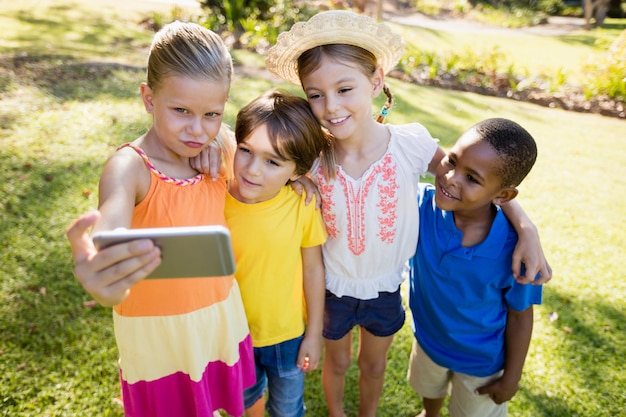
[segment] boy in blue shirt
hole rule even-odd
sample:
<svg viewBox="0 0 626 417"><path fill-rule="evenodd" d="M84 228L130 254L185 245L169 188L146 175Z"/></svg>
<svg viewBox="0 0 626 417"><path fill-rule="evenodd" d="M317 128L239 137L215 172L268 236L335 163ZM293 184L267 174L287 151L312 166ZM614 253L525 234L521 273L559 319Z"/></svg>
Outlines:
<svg viewBox="0 0 626 417"><path fill-rule="evenodd" d="M475 125L463 134L436 170L435 185L422 185L419 196L420 230L417 251L410 263L410 282L409 303L412 313L415 338L407 377L414 390L422 396L424 409L419 417L438 417L445 398L450 393L449 412L451 417L480 417L507 416L506 402L516 394L531 337L533 320L533 304L541 304L542 288L538 285L523 285L515 281L511 272L512 253L517 241L517 235L498 206L515 198L518 192L516 188L533 166L537 153L535 141L525 129L508 119L486 119Z"/></svg>

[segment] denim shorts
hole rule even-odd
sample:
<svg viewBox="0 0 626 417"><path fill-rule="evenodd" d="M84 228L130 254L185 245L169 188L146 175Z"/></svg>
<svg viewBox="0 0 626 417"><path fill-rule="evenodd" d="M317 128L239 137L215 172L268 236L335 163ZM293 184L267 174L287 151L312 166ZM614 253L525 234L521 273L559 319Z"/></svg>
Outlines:
<svg viewBox="0 0 626 417"><path fill-rule="evenodd" d="M324 338L332 340L338 340L344 337L354 327L358 325L379 338L393 335L401 329L405 321L405 312L401 296L400 289L394 292L380 292L378 298L367 300L362 300L347 296L338 297L326 289L323 334Z"/></svg>
<svg viewBox="0 0 626 417"><path fill-rule="evenodd" d="M252 349L254 353L256 373L256 383L244 391L244 400L246 409L254 405L264 395L267 388L269 393L265 408L271 417L301 417L305 414L304 397L304 388L305 374L296 365L298 352L304 336L296 338L274 345Z"/></svg>

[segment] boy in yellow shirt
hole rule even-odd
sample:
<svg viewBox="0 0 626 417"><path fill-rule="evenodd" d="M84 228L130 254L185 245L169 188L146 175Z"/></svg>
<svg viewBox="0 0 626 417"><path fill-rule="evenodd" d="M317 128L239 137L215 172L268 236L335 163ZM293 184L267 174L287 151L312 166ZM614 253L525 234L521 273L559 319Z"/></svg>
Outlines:
<svg viewBox="0 0 626 417"><path fill-rule="evenodd" d="M320 211L315 209L315 204L305 205L305 197L297 194L288 183L305 174L320 155L330 158L328 138L323 133L306 100L274 91L261 96L242 108L238 114L235 129L237 145L234 160L234 180L229 186L229 193L226 198L225 214L231 233L237 266L235 275L239 283L254 348L257 382L244 393L247 417L263 416L265 407L271 416L302 416L304 412L304 372L317 368L321 355L325 281L321 246L327 237ZM265 390L269 391L267 406L264 400Z"/></svg>

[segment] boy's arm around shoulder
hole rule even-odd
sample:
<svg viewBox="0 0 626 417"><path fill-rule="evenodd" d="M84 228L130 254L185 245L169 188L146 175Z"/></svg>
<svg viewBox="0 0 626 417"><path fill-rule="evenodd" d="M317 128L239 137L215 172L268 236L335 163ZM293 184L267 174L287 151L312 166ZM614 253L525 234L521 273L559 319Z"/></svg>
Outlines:
<svg viewBox="0 0 626 417"><path fill-rule="evenodd" d="M518 242L515 248L512 260L512 271L517 282L524 284L531 283L535 285L539 285L547 283L552 278L552 270L543 252L537 228L527 215L519 203L515 200L512 200L501 205L502 211L515 229L518 235ZM524 267L526 272L522 272ZM538 273L539 277L535 279Z"/></svg>
<svg viewBox="0 0 626 417"><path fill-rule="evenodd" d="M323 343L322 334L325 293L325 271L323 262L321 245L301 248L303 267L303 288L306 307L307 321L305 335L298 354L297 364L304 372L314 370L318 367L321 356Z"/></svg>
<svg viewBox="0 0 626 417"><path fill-rule="evenodd" d="M505 334L505 355L504 372L502 377L482 387L477 390L478 394L483 395L489 395L492 400L497 404L503 403L509 400L514 396L518 389L518 385L521 378L523 367L530 343L533 325L533 305L520 312L510 308L508 310Z"/></svg>

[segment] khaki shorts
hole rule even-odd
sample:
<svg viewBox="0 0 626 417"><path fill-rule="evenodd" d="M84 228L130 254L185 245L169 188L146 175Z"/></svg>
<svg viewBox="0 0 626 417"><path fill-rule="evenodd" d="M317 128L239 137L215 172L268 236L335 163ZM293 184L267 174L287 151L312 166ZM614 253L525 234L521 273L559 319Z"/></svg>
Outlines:
<svg viewBox="0 0 626 417"><path fill-rule="evenodd" d="M451 417L505 417L507 413L507 403L495 404L488 395L479 395L475 393L476 389L487 384L491 381L500 377L503 371L487 377L477 377L455 372L440 366L433 362L414 339L413 344L407 378L412 388L422 397L432 399L444 398L450 394L448 409Z"/></svg>

